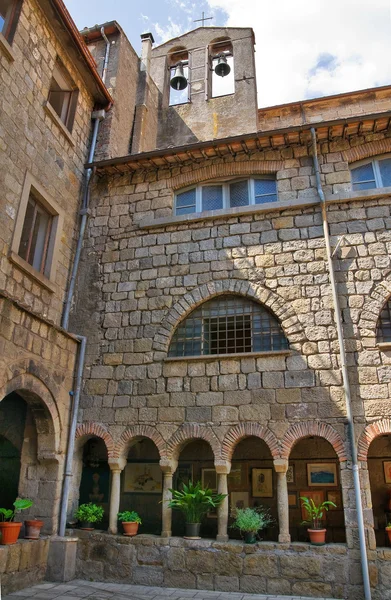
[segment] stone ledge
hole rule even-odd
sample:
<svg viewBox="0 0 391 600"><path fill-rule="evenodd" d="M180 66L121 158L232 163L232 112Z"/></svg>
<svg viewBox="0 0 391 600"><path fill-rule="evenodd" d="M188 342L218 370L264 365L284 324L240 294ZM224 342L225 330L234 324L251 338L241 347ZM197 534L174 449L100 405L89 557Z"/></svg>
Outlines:
<svg viewBox="0 0 391 600"><path fill-rule="evenodd" d="M293 353L289 350L277 350L275 351L267 351L224 354L203 355L197 356L168 357L164 358L164 362L183 362L206 360L206 361L219 360L241 359L248 358L253 358L262 357L264 358L276 356L289 356Z"/></svg>
<svg viewBox="0 0 391 600"><path fill-rule="evenodd" d="M46 276L39 272L35 269L26 261L13 251L10 251L9 256L9 260L17 266L49 291L53 293L56 292L57 288L56 284L49 280Z"/></svg>
<svg viewBox="0 0 391 600"><path fill-rule="evenodd" d="M64 136L67 139L71 146L75 147L75 140L71 133L68 129L63 123L48 101L43 103L43 107L46 113L52 120L56 125Z"/></svg>

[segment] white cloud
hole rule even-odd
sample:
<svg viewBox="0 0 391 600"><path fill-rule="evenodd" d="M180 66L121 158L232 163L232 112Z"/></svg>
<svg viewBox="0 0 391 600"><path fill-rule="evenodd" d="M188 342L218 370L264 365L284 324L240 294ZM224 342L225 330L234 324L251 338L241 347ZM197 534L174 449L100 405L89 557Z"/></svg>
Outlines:
<svg viewBox="0 0 391 600"><path fill-rule="evenodd" d="M243 27L252 26L255 31L258 96L259 106L268 106L323 95L328 95L391 83L391 35L390 0L207 0L211 10L218 8L228 12L227 22L223 24L232 27ZM329 54L334 60L322 67L322 58Z"/></svg>

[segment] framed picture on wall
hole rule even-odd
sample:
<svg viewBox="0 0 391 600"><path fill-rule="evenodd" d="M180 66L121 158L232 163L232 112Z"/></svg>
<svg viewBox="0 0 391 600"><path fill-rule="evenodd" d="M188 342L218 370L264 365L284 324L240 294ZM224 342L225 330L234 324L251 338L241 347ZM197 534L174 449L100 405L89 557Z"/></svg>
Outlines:
<svg viewBox="0 0 391 600"><path fill-rule="evenodd" d="M269 468L260 469L255 467L252 471L252 497L262 497L269 498L273 497L273 470Z"/></svg>
<svg viewBox="0 0 391 600"><path fill-rule="evenodd" d="M293 492L294 493L288 493L288 505L291 507L296 507L298 506L297 499L297 493Z"/></svg>
<svg viewBox="0 0 391 600"><path fill-rule="evenodd" d="M211 489L213 491L217 491L217 474L215 469L206 468L202 468L202 487Z"/></svg>
<svg viewBox="0 0 391 600"><path fill-rule="evenodd" d="M287 483L295 483L295 475L294 466L289 464L286 475Z"/></svg>
<svg viewBox="0 0 391 600"><path fill-rule="evenodd" d="M307 467L308 485L312 487L333 487L337 486L337 467L335 463L308 463Z"/></svg>
<svg viewBox="0 0 391 600"><path fill-rule="evenodd" d="M228 476L228 489L234 491L238 491L246 487L247 481L247 467L246 463L232 463L231 470Z"/></svg>
<svg viewBox="0 0 391 600"><path fill-rule="evenodd" d="M391 461L384 461L383 464L384 471L385 483L390 484L391 484Z"/></svg>
<svg viewBox="0 0 391 600"><path fill-rule="evenodd" d="M309 490L305 491L300 491L300 498L305 497L311 500L311 498L316 505L320 504L324 502L325 498L325 494L323 490ZM300 500L302 518L305 522L308 518L308 514L306 510L303 506ZM324 510L322 520L326 520L326 512Z"/></svg>
<svg viewBox="0 0 391 600"><path fill-rule="evenodd" d="M342 499L341 492L338 490L331 490L327 492L327 500L332 502L336 505L335 509L333 506L329 506L329 510L341 510L342 508Z"/></svg>
<svg viewBox="0 0 391 600"><path fill-rule="evenodd" d="M128 463L125 468L124 485L123 491L126 493L162 493L162 472L159 463Z"/></svg>
<svg viewBox="0 0 391 600"><path fill-rule="evenodd" d="M175 490L182 490L183 483L184 484L188 485L189 482L193 480L193 468L192 464L179 464L175 473L174 476L173 486Z"/></svg>
<svg viewBox="0 0 391 600"><path fill-rule="evenodd" d="M231 492L230 497L230 510L231 516L234 516L235 509L243 509L249 507L249 493L242 491L237 491L235 492Z"/></svg>

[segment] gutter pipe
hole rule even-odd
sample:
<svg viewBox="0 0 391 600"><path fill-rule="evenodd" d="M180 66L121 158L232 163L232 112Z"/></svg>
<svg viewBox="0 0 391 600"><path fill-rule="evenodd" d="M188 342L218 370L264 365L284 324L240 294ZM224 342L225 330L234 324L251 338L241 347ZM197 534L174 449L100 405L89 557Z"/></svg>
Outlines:
<svg viewBox="0 0 391 600"><path fill-rule="evenodd" d="M335 319L337 330L340 353L341 367L348 425L349 438L352 460L352 466L358 527L360 552L365 600L371 600L371 593L367 553L363 512L360 483L358 457L355 442L355 431L351 403L351 394L348 373L339 299L337 291L334 268L332 257L328 222L327 217L327 210L324 193L321 182L317 150L317 141L315 128L311 126L311 131L313 150L313 160L315 172L317 189L321 202L322 218L328 265L334 308Z"/></svg>
<svg viewBox="0 0 391 600"><path fill-rule="evenodd" d="M106 35L105 36L104 26L102 26L100 31L103 38L106 44L106 50L105 54L103 70L102 75L102 80L104 84L106 80L106 79L110 50L110 43Z"/></svg>

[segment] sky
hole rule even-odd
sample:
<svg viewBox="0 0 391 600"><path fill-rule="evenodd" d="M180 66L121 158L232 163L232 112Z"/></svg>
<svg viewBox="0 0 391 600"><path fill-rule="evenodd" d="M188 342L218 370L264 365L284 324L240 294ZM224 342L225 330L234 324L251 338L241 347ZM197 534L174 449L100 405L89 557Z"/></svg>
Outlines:
<svg viewBox="0 0 391 600"><path fill-rule="evenodd" d="M206 17L214 17L205 25L236 27L253 27L255 33L258 98L258 105L262 107L384 85L391 84L391 0L137 0L64 0L79 29L116 19L124 30L137 53L141 50L140 33L152 32L157 45L199 26L194 20L201 18L203 10Z"/></svg>

